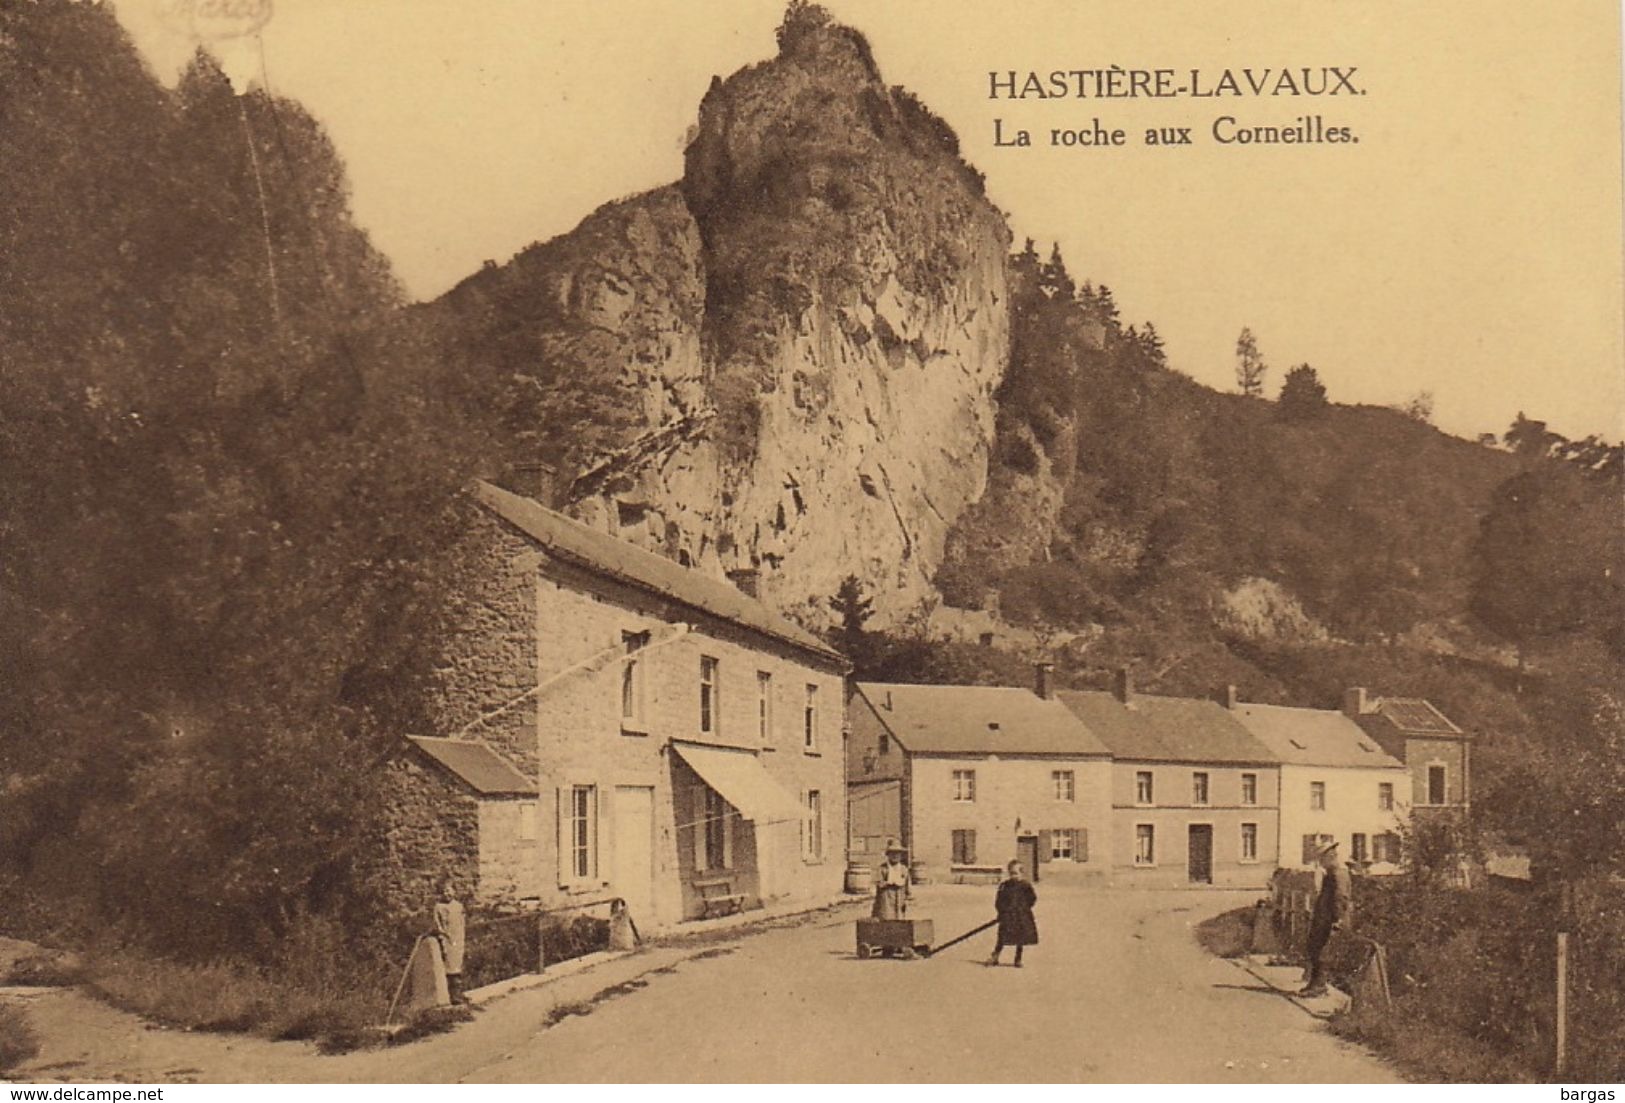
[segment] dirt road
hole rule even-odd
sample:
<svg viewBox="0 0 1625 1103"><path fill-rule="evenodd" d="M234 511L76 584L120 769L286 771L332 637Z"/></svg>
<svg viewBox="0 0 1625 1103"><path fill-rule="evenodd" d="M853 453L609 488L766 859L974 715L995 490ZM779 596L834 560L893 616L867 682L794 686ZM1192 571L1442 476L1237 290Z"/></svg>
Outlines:
<svg viewBox="0 0 1625 1103"><path fill-rule="evenodd" d="M714 943L656 947L556 983L496 1000L458 1031L392 1050L320 1058L304 1045L147 1030L77 993L34 1002L33 1012L48 1040L47 1051L21 1074L70 1079L311 1081L622 1082L967 1081L1400 1082L1390 1066L1326 1033L1323 1024L1228 962L1210 957L1194 943L1194 924L1223 910L1251 902L1254 894L1207 891L1117 892L1042 884L1038 914L1042 940L1022 969L984 966L991 935L982 935L927 961L858 960L853 952L852 911ZM940 940L990 918L992 888L943 886L920 889L914 912L935 919ZM70 1046L61 1041L76 1015L95 1027Z"/></svg>

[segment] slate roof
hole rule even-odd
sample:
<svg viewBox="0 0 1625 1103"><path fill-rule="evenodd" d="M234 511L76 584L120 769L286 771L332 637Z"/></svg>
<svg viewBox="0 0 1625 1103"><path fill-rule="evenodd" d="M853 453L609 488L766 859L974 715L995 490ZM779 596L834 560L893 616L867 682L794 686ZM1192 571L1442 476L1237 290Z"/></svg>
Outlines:
<svg viewBox="0 0 1625 1103"><path fill-rule="evenodd" d="M1386 719L1397 729L1407 734L1446 736L1458 736L1463 734L1462 730L1441 713L1438 709L1425 699L1385 697L1378 700L1375 705L1376 713Z"/></svg>
<svg viewBox="0 0 1625 1103"><path fill-rule="evenodd" d="M910 752L948 754L1037 754L1105 757L1109 752L1107 746L1058 699L1041 699L1031 688L925 685L863 682L856 687L899 743Z"/></svg>
<svg viewBox="0 0 1625 1103"><path fill-rule="evenodd" d="M1109 691L1061 691L1056 695L1107 746L1115 758L1133 761L1195 763L1276 764L1279 757L1257 739L1220 704L1210 700L1134 694L1127 706Z"/></svg>
<svg viewBox="0 0 1625 1103"><path fill-rule="evenodd" d="M1386 768L1404 769L1403 764L1383 751L1374 739L1342 712L1260 704L1240 704L1230 714L1285 764L1313 766Z"/></svg>
<svg viewBox="0 0 1625 1103"><path fill-rule="evenodd" d="M479 794L487 796L538 796L538 788L514 767L485 744L466 740L408 736L408 741Z"/></svg>
<svg viewBox="0 0 1625 1103"><path fill-rule="evenodd" d="M556 557L801 648L845 668L845 657L812 634L726 582L715 579L566 517L531 500L482 481L476 485L476 499Z"/></svg>

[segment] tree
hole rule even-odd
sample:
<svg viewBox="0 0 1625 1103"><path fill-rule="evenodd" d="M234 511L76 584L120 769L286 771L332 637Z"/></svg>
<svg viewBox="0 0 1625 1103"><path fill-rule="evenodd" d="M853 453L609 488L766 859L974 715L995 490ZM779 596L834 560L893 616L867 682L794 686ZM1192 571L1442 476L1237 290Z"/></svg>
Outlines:
<svg viewBox="0 0 1625 1103"><path fill-rule="evenodd" d="M1254 397L1262 397L1267 366L1258 348L1255 336L1249 328L1244 327L1239 336L1236 347L1236 376L1238 388L1242 394Z"/></svg>
<svg viewBox="0 0 1625 1103"><path fill-rule="evenodd" d="M1283 419L1299 421L1319 417L1327 407L1326 389L1319 380L1316 372L1308 363L1295 366L1287 373L1278 401L1278 412Z"/></svg>
<svg viewBox="0 0 1625 1103"><path fill-rule="evenodd" d="M1548 460L1507 480L1495 491L1474 546L1475 576L1471 585L1470 608L1487 629L1518 647L1520 662L1529 648L1561 637L1589 631L1606 638L1616 632L1621 605L1622 537L1617 524L1617 500L1567 467Z"/></svg>
<svg viewBox="0 0 1625 1103"><path fill-rule="evenodd" d="M422 718L451 539L446 506L482 464L457 413L468 404L428 349L387 329L401 298L386 263L348 216L343 166L315 122L295 105L257 92L238 98L216 66L201 56L172 94L155 83L107 7L49 0L0 8L0 241L0 408L22 414L0 419L0 658L11 690L0 701L0 863L17 873L57 870L85 881L80 900L181 954L244 954L269 943L306 909L342 910L355 901L351 871L380 756Z"/></svg>
<svg viewBox="0 0 1625 1103"><path fill-rule="evenodd" d="M873 600L865 594L862 582L856 575L848 574L841 582L835 595L826 600L838 619L834 632L834 643L852 662L859 672L867 670L873 658L870 635L865 627L873 614Z"/></svg>
<svg viewBox="0 0 1625 1103"><path fill-rule="evenodd" d="M1432 392L1424 390L1414 395L1399 408L1406 416L1425 424L1431 424L1434 411L1435 401Z"/></svg>

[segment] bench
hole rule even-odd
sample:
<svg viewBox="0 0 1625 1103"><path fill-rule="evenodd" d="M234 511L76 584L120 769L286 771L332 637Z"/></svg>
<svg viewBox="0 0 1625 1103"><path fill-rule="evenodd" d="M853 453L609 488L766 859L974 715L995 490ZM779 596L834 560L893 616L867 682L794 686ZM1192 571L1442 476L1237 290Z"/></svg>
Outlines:
<svg viewBox="0 0 1625 1103"><path fill-rule="evenodd" d="M722 915L741 911L745 894L733 891L733 883L731 879L725 878L694 882L693 886L700 896L702 907L702 919L713 914Z"/></svg>

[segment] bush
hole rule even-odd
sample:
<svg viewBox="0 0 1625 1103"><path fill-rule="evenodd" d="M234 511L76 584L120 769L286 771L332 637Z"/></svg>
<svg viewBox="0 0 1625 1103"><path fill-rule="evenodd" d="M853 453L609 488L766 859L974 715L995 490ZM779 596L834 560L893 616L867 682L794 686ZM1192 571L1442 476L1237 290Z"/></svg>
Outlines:
<svg viewBox="0 0 1625 1103"><path fill-rule="evenodd" d="M1491 888L1471 891L1442 888L1408 877L1357 881L1356 915L1359 932L1386 946L1394 1001L1389 1018L1398 1034L1420 1031L1463 1039L1463 1045L1491 1050L1515 1061L1528 1074L1549 1071L1555 1044L1555 942L1558 929L1570 929L1569 1070L1574 1080L1616 1081L1625 1076L1625 896L1619 885L1602 882L1574 887L1571 908L1552 894ZM1367 1027L1365 1032L1380 1044L1382 1033Z"/></svg>
<svg viewBox="0 0 1625 1103"><path fill-rule="evenodd" d="M38 1039L22 1011L12 1006L0 1004L0 1074L10 1070L35 1057L39 1051Z"/></svg>

